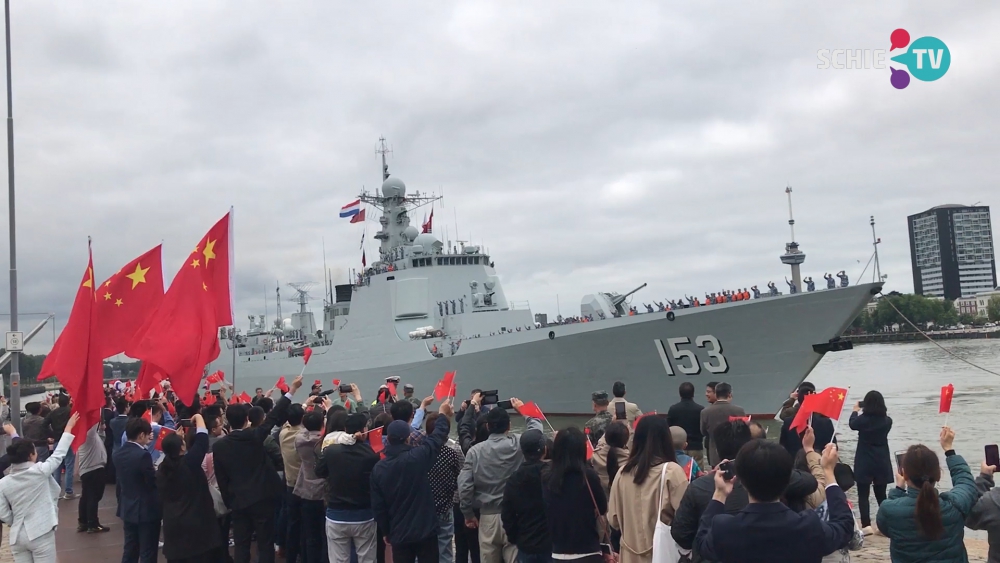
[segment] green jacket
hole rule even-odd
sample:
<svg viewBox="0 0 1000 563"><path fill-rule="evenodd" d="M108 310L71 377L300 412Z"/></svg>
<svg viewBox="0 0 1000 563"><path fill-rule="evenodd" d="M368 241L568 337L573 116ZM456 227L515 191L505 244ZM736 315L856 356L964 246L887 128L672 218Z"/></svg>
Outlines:
<svg viewBox="0 0 1000 563"><path fill-rule="evenodd" d="M954 454L946 457L953 485L952 489L939 495L941 513L945 531L940 539L931 541L922 538L915 517L916 502L919 490L894 488L879 508L877 515L877 525L880 531L890 539L890 555L893 563L912 563L923 562L946 563L968 563L968 558L964 544L965 519L980 496L968 465L961 456Z"/></svg>
<svg viewBox="0 0 1000 563"><path fill-rule="evenodd" d="M343 401L337 393L330 396L331 406L341 406L346 408L349 414L362 413L368 412L368 406L365 404L363 399L361 400L355 401L353 396L348 396L348 405Z"/></svg>

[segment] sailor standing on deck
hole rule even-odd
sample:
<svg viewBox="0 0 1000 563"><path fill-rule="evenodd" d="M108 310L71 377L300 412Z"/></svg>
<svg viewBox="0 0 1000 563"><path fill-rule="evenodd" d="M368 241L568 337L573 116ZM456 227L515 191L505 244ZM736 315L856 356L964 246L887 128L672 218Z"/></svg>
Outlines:
<svg viewBox="0 0 1000 563"><path fill-rule="evenodd" d="M608 393L602 390L592 393L592 399L595 416L586 422L585 426L592 444L596 447L597 443L603 435L608 424L613 423L613 414L608 410L609 400Z"/></svg>

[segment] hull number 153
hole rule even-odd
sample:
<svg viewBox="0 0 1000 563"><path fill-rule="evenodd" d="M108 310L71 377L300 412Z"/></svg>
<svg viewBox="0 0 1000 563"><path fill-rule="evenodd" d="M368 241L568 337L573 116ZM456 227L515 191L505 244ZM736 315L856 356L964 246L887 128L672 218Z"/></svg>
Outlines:
<svg viewBox="0 0 1000 563"><path fill-rule="evenodd" d="M692 345L691 340L687 337L668 338L664 341L659 339L654 339L654 344L668 376L674 376L676 370L685 375L698 375L703 368L711 374L726 374L729 368L728 363L723 353L722 345L716 337L711 335L699 335L694 340L694 349L681 347ZM705 360L701 361L698 356L704 356Z"/></svg>

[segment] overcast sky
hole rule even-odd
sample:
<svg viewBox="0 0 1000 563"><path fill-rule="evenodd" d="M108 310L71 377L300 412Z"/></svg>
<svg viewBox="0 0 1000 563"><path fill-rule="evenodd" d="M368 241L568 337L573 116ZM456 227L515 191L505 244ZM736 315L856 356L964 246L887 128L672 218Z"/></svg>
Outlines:
<svg viewBox="0 0 1000 563"><path fill-rule="evenodd" d="M578 314L581 296L596 291L626 291L646 281L634 304L774 281L783 288L787 269L777 260L789 238L784 187L793 186L797 238L807 255L804 276L846 269L854 282L872 253L869 215L875 215L889 289L913 291L905 216L936 205L958 203L1000 206L998 198L1000 4L986 2L785 3L539 2L136 2L17 2L12 5L19 307L25 313L54 312L63 327L86 260L86 236L93 236L96 275L100 280L162 240L168 280L207 228L235 206L236 320L244 329L246 314L263 314L265 292L273 319L275 282L323 281L322 239L337 282L360 263L360 228L336 217L340 207L381 182L375 142L383 134L393 146L389 170L413 189L447 194L435 227L489 247L509 298L546 313ZM818 70L818 49L889 49L889 34L898 27L942 39L950 47L952 66L942 80L893 89L889 69ZM47 352L53 337L47 328L28 351ZM7 312L8 279L0 275L1 310ZM24 316L24 330L41 319Z"/></svg>

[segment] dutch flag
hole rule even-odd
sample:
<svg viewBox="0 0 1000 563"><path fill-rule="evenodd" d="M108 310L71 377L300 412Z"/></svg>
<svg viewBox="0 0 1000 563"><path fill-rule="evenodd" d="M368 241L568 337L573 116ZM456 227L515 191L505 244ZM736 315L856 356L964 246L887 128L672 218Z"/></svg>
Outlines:
<svg viewBox="0 0 1000 563"><path fill-rule="evenodd" d="M361 207L361 203L359 199L353 202L346 205L341 208L339 216L342 218L346 218L353 217L359 214Z"/></svg>

